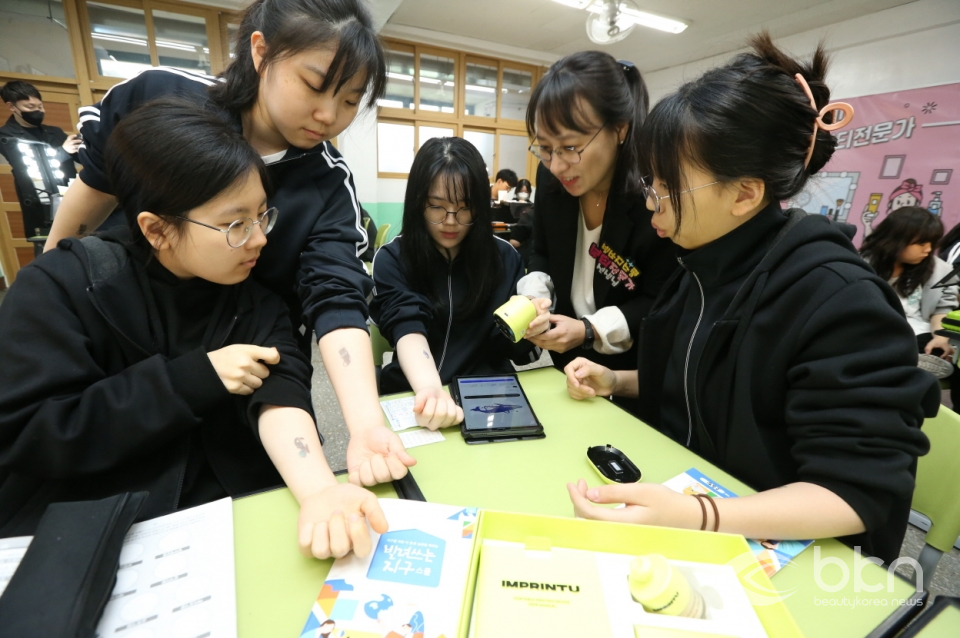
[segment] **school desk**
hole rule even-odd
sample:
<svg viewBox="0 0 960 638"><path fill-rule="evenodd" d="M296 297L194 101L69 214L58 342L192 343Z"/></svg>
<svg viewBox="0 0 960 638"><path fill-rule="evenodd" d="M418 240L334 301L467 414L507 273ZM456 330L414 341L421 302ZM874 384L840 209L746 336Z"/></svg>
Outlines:
<svg viewBox="0 0 960 638"><path fill-rule="evenodd" d="M750 488L605 400L575 401L567 395L563 375L551 368L520 373L519 378L537 416L544 425L546 439L477 445L465 445L457 427L444 430L445 442L410 449L418 464L411 470L427 501L499 510L572 517L573 512L565 484L583 477L592 487L602 484L585 456L588 446L610 444L622 450L642 470L644 482L660 483L693 467L740 495L754 492ZM301 557L296 546L296 502L286 489L234 501L239 636L298 636L331 563ZM894 576L888 591L887 571L864 560L855 567L853 550L833 539L814 543L771 579L801 629L808 636L865 636L894 610L898 601L908 599L916 591L910 582ZM834 592L819 587L814 566L817 546L821 557L820 581ZM392 497L396 493L390 485L374 488L379 497ZM883 588L875 592L863 590L862 586ZM845 570L847 583L839 588Z"/></svg>

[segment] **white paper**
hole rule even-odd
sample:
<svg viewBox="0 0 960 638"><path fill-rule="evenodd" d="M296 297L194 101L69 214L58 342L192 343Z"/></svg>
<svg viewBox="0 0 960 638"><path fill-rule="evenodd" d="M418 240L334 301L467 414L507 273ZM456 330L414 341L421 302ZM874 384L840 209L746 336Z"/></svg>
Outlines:
<svg viewBox="0 0 960 638"><path fill-rule="evenodd" d="M399 436L404 445L408 449L415 447L445 441L444 435L438 431L431 431L427 429L421 429L407 432L402 432Z"/></svg>
<svg viewBox="0 0 960 638"><path fill-rule="evenodd" d="M380 402L381 407L387 418L393 431L400 431L415 427L418 427L413 410L415 402L415 397L408 397L404 398L388 400Z"/></svg>
<svg viewBox="0 0 960 638"><path fill-rule="evenodd" d="M230 497L133 525L125 537L116 584L97 628L98 637L143 638L179 637L190 638L234 638L237 634L232 505Z"/></svg>
<svg viewBox="0 0 960 638"><path fill-rule="evenodd" d="M2 594L17 568L23 557L33 537L30 536L0 539L0 596Z"/></svg>

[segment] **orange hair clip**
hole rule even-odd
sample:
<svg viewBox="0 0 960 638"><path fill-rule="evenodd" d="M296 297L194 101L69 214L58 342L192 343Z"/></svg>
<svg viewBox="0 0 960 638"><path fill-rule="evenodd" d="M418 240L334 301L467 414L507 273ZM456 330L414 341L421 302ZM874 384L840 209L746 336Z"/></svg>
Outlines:
<svg viewBox="0 0 960 638"><path fill-rule="evenodd" d="M803 167L807 168L810 162L815 145L818 128L830 132L842 128L851 122L854 116L854 107L847 102L831 102L820 109L815 120L813 134ZM811 90L806 80L801 74L797 73L794 78L800 85L809 99L812 110L817 111L816 103ZM835 118L834 122L830 124L824 123L823 118L825 114L840 110L843 114L842 118Z"/></svg>

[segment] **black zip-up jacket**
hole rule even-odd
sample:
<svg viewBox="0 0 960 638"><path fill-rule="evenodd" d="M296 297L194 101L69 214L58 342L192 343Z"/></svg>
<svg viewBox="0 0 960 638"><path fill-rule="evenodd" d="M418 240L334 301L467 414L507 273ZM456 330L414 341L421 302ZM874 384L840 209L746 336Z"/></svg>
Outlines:
<svg viewBox="0 0 960 638"><path fill-rule="evenodd" d="M23 269L0 307L0 489L0 537L31 533L49 502L96 499L123 491L148 490L149 497L140 513L142 520L177 510L190 450L197 445L224 490L233 497L283 483L259 441L257 425L261 405L297 407L312 413L309 362L296 343L284 301L250 279L234 286L221 286L201 346L173 358L166 353L183 351L164 330L144 261L125 241L129 231L120 227L102 235L104 245L123 246L115 273L96 275L102 260L87 245L100 239L67 239ZM233 344L250 344L277 348L281 359L255 393L246 398L228 393L205 353Z"/></svg>
<svg viewBox="0 0 960 638"><path fill-rule="evenodd" d="M367 299L372 289L372 282L359 258L367 249L368 239L363 227L352 174L342 157L328 141L306 150L291 147L283 158L267 166L273 191L268 203L279 210L279 217L253 271L255 279L287 301L295 328L305 325L307 340L312 329L317 339L338 328L351 327L366 330ZM79 154L84 168L79 177L89 186L105 193L113 193L104 168L104 149L115 124L143 103L165 96L175 95L196 101L241 129L239 114L222 111L208 99L207 89L218 80L210 76L175 69L153 68L111 88L98 104L80 108L80 127L85 140Z"/></svg>
<svg viewBox="0 0 960 638"><path fill-rule="evenodd" d="M610 192L599 242L601 251L606 247L609 254L599 254L594 263L594 295L597 309L612 306L618 307L624 314L635 344L625 353L607 355L578 347L563 353L550 352L554 365L560 370L576 357L583 356L612 369L631 369L636 365L637 353L636 341L641 320L648 312L664 283L676 269L675 245L667 239L658 237L651 224L652 213L647 208L642 195L632 194L624 196ZM537 174L538 191L534 207L532 252L528 270L547 273L553 281L555 297L555 313L576 318L571 299L579 220L579 200L565 191L559 181L540 163Z"/></svg>
<svg viewBox="0 0 960 638"><path fill-rule="evenodd" d="M827 219L794 210L785 215L776 202L742 226L714 242L678 258L683 266L669 281L642 326L639 363L640 417L760 491L795 482L810 482L835 492L857 512L868 531L843 540L887 561L897 558L905 531L913 489L917 457L927 452L930 446L920 427L925 417L937 414L940 390L933 377L917 367L916 342L894 291L861 259L845 234Z"/></svg>
<svg viewBox="0 0 960 638"><path fill-rule="evenodd" d="M533 363L540 356L540 350L523 338L515 345L498 330L492 313L516 293L516 284L525 272L519 253L507 242L495 237L493 242L503 266L503 278L487 302L484 310L472 318L459 317L456 310L470 294L466 270L468 266L461 260L455 258L446 269L437 269L433 274L432 283L440 298L447 300L443 308L435 309L426 295L412 290L405 276L401 258L402 236L397 237L377 251L373 267L375 286L374 296L370 306L371 317L392 347L404 336L415 333L425 334L442 382L447 385L456 375L512 373L511 359L519 364ZM380 393L385 394L411 390L395 356L392 362L382 368L380 380Z"/></svg>

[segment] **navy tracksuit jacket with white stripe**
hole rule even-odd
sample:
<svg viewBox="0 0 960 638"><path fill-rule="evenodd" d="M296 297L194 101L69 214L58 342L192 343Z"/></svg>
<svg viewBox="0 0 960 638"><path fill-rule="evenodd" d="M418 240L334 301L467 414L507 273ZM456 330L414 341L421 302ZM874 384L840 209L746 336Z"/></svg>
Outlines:
<svg viewBox="0 0 960 638"><path fill-rule="evenodd" d="M328 141L308 150L291 147L282 159L267 166L273 192L268 203L279 210L278 220L253 271L254 277L264 286L283 297L290 309L293 327L305 326L307 339L312 329L318 339L333 330L348 326L366 330L367 297L372 291L373 283L358 256L367 249L368 239L363 227L352 174L338 151ZM87 185L104 193L113 193L104 168L104 149L115 124L142 104L161 97L180 96L217 111L240 129L240 114L219 110L208 97L207 89L219 80L206 75L168 68L152 68L112 88L98 104L79 108L80 130L85 141L80 150L81 178Z"/></svg>

